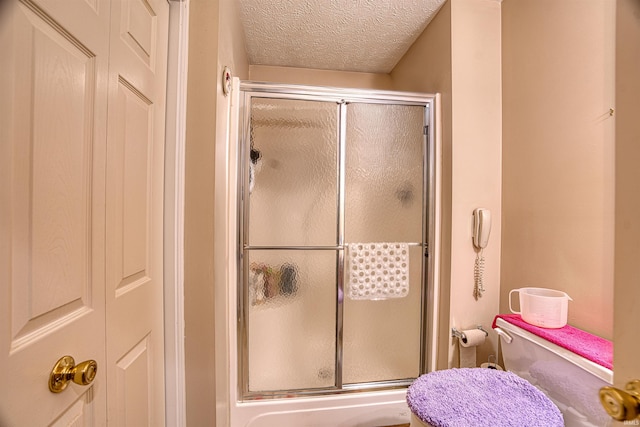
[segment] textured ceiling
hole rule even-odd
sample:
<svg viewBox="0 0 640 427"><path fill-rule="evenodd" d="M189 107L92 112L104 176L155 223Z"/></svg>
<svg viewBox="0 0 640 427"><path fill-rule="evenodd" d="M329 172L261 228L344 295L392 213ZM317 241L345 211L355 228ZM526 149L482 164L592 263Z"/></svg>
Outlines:
<svg viewBox="0 0 640 427"><path fill-rule="evenodd" d="M350 71L389 73L446 0L240 0L241 21L244 28L249 62L253 65L270 65Z"/></svg>

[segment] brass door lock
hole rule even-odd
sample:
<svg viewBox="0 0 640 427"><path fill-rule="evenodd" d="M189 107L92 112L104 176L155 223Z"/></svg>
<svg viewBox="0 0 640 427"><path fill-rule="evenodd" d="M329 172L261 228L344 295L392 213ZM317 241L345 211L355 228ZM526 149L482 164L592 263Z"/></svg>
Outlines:
<svg viewBox="0 0 640 427"><path fill-rule="evenodd" d="M69 380L80 385L88 385L94 380L97 370L97 363L93 360L87 360L76 365L72 356L64 356L56 363L50 375L49 382L49 388L51 392L56 393L62 392L68 386Z"/></svg>
<svg viewBox="0 0 640 427"><path fill-rule="evenodd" d="M616 420L621 421L630 421L636 419L640 414L640 380L632 380L626 384L624 391L614 387L602 387L599 392L600 402L609 415Z"/></svg>

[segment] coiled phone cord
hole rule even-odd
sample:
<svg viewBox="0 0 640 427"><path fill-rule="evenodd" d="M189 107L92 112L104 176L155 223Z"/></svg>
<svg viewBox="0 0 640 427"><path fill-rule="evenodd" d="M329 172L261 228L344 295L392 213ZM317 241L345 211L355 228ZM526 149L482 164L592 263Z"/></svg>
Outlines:
<svg viewBox="0 0 640 427"><path fill-rule="evenodd" d="M484 266L485 262L483 255L483 251L481 248L478 254L477 252L474 268L474 297L477 301L480 298L485 290L484 288L483 279Z"/></svg>

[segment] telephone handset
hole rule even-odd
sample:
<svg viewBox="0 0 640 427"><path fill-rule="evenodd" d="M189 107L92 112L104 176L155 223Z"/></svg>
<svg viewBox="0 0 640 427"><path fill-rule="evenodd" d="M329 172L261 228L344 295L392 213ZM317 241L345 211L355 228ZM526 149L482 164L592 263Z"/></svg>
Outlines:
<svg viewBox="0 0 640 427"><path fill-rule="evenodd" d="M480 208L476 208L473 213L474 220L473 237L473 246L479 250L476 256L474 268L474 296L476 300L481 297L484 290L483 278L484 264L483 249L487 246L491 228L491 214L488 209Z"/></svg>
<svg viewBox="0 0 640 427"><path fill-rule="evenodd" d="M482 208L478 208L473 211L474 221L473 240L473 244L476 248L481 249L485 248L487 245L491 229L491 212L487 209Z"/></svg>

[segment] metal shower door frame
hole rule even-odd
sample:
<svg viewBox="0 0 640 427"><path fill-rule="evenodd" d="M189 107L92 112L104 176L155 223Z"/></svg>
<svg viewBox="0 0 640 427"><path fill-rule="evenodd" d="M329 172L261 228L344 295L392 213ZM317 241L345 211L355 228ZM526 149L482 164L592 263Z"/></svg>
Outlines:
<svg viewBox="0 0 640 427"><path fill-rule="evenodd" d="M237 156L239 178L238 182L237 263L238 272L237 313L238 394L244 402L256 399L298 396L323 395L365 391L383 390L409 386L413 379L405 379L349 384L342 384L343 345L343 320L344 304L337 296L340 291L344 291L345 235L345 191L346 123L347 105L351 103L420 106L425 108L423 152L423 171L422 242L413 242L409 246L422 246L425 259L421 270L420 333L420 373L427 372L427 345L430 320L427 316L427 297L433 281L433 257L429 257L429 250L433 245L435 230L434 223L435 163L434 130L436 96L422 93L348 89L242 81L240 85L240 101L239 140ZM251 108L251 98L288 99L336 103L338 118L336 139L338 143L337 162L337 225L335 246L250 246L248 241L249 203L249 171L245 161L248 157ZM244 260L244 252L259 249L278 250L327 250L336 251L336 327L335 382L333 387L253 392L249 390L248 333L248 290L247 281L249 266Z"/></svg>

